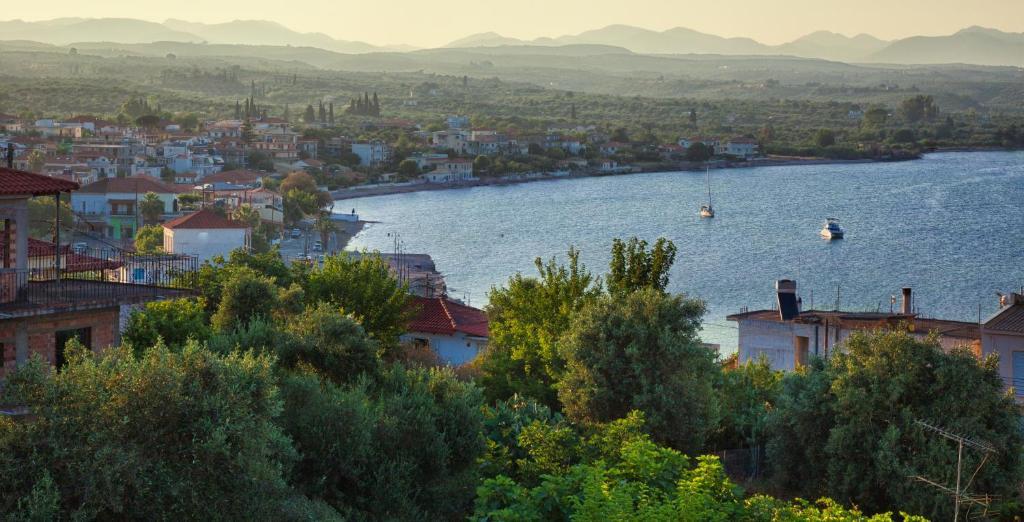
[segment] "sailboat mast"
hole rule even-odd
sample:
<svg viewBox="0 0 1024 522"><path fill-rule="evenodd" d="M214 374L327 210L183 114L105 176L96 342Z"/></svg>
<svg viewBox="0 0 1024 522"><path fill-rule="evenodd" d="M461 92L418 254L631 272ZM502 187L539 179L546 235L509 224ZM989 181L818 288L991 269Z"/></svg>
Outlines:
<svg viewBox="0 0 1024 522"><path fill-rule="evenodd" d="M708 195L708 203L709 207L712 206L712 202L710 186L710 175L709 168L707 168L706 171L706 180Z"/></svg>

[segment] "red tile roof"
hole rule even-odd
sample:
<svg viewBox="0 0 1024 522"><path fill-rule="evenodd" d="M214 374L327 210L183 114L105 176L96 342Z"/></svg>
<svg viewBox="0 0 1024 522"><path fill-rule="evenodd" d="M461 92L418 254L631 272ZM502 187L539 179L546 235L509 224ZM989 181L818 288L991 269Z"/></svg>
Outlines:
<svg viewBox="0 0 1024 522"><path fill-rule="evenodd" d="M209 209L204 209L199 211L179 217L167 222L163 223L164 228L173 230L176 229L240 229L249 228L249 225L238 221L234 221L220 215L214 211Z"/></svg>
<svg viewBox="0 0 1024 522"><path fill-rule="evenodd" d="M84 193L102 194L117 193L135 193L144 194L148 192L176 194L180 190L150 176L141 175L128 177L110 177L101 179L95 182L82 187L79 192Z"/></svg>
<svg viewBox="0 0 1024 522"><path fill-rule="evenodd" d="M28 196L53 195L62 192L67 192L79 189L79 183L68 181L44 175L0 167L0 195L23 195Z"/></svg>
<svg viewBox="0 0 1024 522"><path fill-rule="evenodd" d="M467 306L445 298L431 298L413 297L411 303L415 311L415 315L408 327L409 332L416 332L446 335L452 335L458 332L477 337L489 337L487 316L482 310Z"/></svg>
<svg viewBox="0 0 1024 522"><path fill-rule="evenodd" d="M215 183L220 182L238 184L250 184L255 183L265 175L261 173L254 171L242 169L236 169L238 170L223 171L205 176L202 180L205 183Z"/></svg>

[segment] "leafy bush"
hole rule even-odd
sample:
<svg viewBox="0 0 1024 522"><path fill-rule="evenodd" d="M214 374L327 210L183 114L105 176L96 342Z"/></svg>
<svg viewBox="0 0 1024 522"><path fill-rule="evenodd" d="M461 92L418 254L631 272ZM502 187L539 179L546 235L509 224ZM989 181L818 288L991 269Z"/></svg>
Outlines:
<svg viewBox="0 0 1024 522"><path fill-rule="evenodd" d="M700 301L665 294L653 289L643 289L620 298L604 297L583 309L560 344L567 368L559 387L559 397L568 418L585 426L624 418L630 410L642 410L646 415L650 432L655 440L689 452L699 452L718 423L719 409L713 387L718 369L714 352L703 346L697 334L705 307Z"/></svg>
<svg viewBox="0 0 1024 522"><path fill-rule="evenodd" d="M53 492L59 492L60 519L235 519L268 520L280 518L279 505L291 495L282 474L295 457L290 442L272 421L282 408L274 382L271 359L250 354L219 357L190 342L178 353L158 344L139 356L125 348L112 348L94 356L81 347L71 351L68 364L59 372L52 372L37 358L8 378L3 400L27 405L36 417L30 422L0 424L0 512L12 513L19 507L47 511L54 505Z"/></svg>
<svg viewBox="0 0 1024 522"><path fill-rule="evenodd" d="M834 354L827 362L815 362L801 372L787 375L776 407L770 417L768 451L775 481L786 490L802 495L825 494L875 511L897 507L936 519L952 519L952 504L945 493L909 478L920 474L945 484L954 484L958 448L942 437L924 430L914 421L924 420L989 443L995 448L971 484L971 491L996 495L1004 501L1014 502L1022 479L1020 409L1004 390L995 357L980 361L966 349L945 354L935 338L920 340L901 330L874 333L855 333L845 343L845 351ZM964 470L975 470L983 456L980 452L964 450Z"/></svg>
<svg viewBox="0 0 1024 522"><path fill-rule="evenodd" d="M140 349L154 346L160 338L169 347L180 348L190 340L202 342L207 340L211 333L206 317L203 299L182 298L170 300L150 302L140 309L132 312L122 338L127 343Z"/></svg>
<svg viewBox="0 0 1024 522"><path fill-rule="evenodd" d="M302 456L292 475L292 482L311 498L320 499L355 520L427 520L460 518L470 507L479 476L478 459L484 453L484 442L481 432L481 393L474 385L460 382L447 370L406 370L395 366L382 374L379 381L364 380L354 386L342 387L311 373L290 374L283 379L283 394L286 406L280 420Z"/></svg>

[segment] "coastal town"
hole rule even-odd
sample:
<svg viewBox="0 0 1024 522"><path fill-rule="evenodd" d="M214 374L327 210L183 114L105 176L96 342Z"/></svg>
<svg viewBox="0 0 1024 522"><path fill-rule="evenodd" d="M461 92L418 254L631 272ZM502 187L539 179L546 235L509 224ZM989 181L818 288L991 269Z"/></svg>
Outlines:
<svg viewBox="0 0 1024 522"><path fill-rule="evenodd" d="M332 138L325 140L306 138L287 121L275 118L209 121L189 133L176 122L162 121L147 127L118 124L86 116L28 122L12 116L0 116L0 144L6 152L5 184L14 187L8 196L25 198L7 209L14 216L32 197L63 194L70 221L62 224L56 206L48 207L56 222L44 235L53 233L53 242L34 237L24 214L5 228L5 267L14 268L4 292L22 307L19 288L30 281L54 283L83 272L93 278L87 283L170 284L171 265L194 272L201 264L229 257L233 251L264 252L273 245L291 263L322 264L326 255L337 254L363 225L357 213L335 211L333 201L357 195L400 192L428 187L457 187L478 182L493 158L525 156L535 149L558 152L557 171L520 173L496 177L498 183L586 174L621 174L639 170L614 160L631 148L631 144L613 141L593 127L553 130L545 136L510 136L491 130L470 129L468 117L448 116L446 130L423 133L413 122L377 121L406 129L422 149L396 161L393 144ZM966 347L980 359L990 354L1001 355L1000 376L1021 402L1024 394L1024 359L1016 360L1024 341L1024 331L1015 317L1024 313L1024 298L1013 292L1000 298L999 312L988 320L975 323L918 317L911 304L911 288L904 288L901 304L888 314L801 309L793 281L779 281L777 309L741 312L727 318L739 324L737 363L742 364L766 358L772 369L792 371L808 363L811 356L824 357L854 331L907 325L920 337L936 334L946 350ZM404 339L434 350L444 364L469 364L487 344L487 315L448 295L444 279L429 256L396 250L380 254L391 270L416 298L418 314ZM125 318L138 303L166 297L134 292L126 298L116 291L83 323L49 319L55 326L44 338L31 321L3 320L14 341L4 355L6 372L36 353L58 365L66 332L96 331L95 346L118 341ZM755 162L765 160L753 138L682 137L677 143L658 147L657 155L664 162ZM340 179L362 182L342 189L320 183ZM254 158L272 168L257 171L248 165ZM56 314L53 302L32 303ZM300 206L314 194L320 198L315 205ZM352 168L340 164L338 158L352 157ZM396 165L399 172L383 172Z"/></svg>
<svg viewBox="0 0 1024 522"><path fill-rule="evenodd" d="M648 0L628 5L567 0L531 10L517 4L446 6L391 0L361 10L329 1L111 4L56 1L10 7L0 25L0 522L77 520L376 521L649 521L842 522L1021 521L1024 510L1024 64L1024 5L1002 0L970 10L917 0L812 6L740 1L729 13L683 2L671 10Z"/></svg>

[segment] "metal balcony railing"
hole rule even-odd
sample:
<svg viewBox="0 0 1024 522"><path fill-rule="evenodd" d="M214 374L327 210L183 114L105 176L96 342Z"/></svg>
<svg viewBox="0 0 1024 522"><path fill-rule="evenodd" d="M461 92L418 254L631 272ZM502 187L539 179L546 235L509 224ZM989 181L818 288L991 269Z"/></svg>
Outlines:
<svg viewBox="0 0 1024 522"><path fill-rule="evenodd" d="M186 295L195 292L198 263L196 257L170 254L139 254L114 248L73 248L63 245L58 259L52 246L48 249L37 247L29 257L28 267L20 269L0 269L0 311L37 306L42 307L73 306L87 302L101 302L114 304L167 295Z"/></svg>

